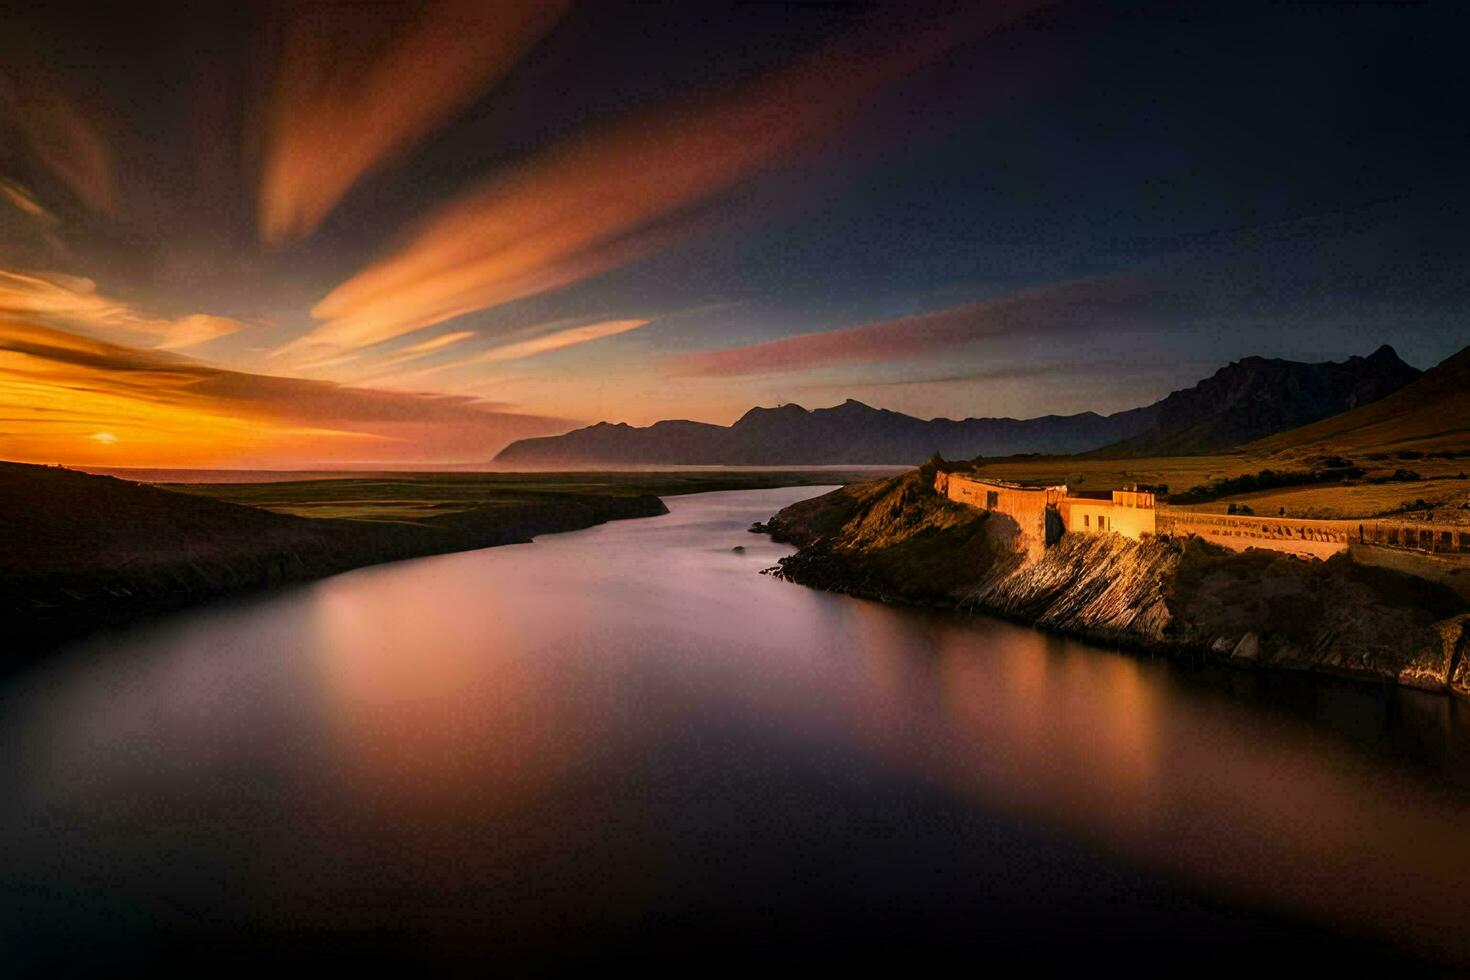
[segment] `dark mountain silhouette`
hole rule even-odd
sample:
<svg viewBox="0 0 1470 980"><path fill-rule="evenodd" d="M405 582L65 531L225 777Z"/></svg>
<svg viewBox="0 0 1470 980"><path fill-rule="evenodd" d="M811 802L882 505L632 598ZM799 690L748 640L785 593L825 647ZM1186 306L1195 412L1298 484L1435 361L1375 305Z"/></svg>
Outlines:
<svg viewBox="0 0 1470 980"><path fill-rule="evenodd" d="M1464 451L1470 444L1470 347L1464 348L1402 388L1370 404L1252 443L1250 449L1266 452L1340 453Z"/></svg>
<svg viewBox="0 0 1470 980"><path fill-rule="evenodd" d="M1367 357L1354 356L1343 362L1306 363L1252 356L1232 363L1193 387L1175 392L1146 409L1154 415L1154 424L1144 432L1098 450L1091 455L1111 458L1192 455L1234 447L1373 403L1405 387L1421 373L1400 359L1391 346L1385 345Z"/></svg>
<svg viewBox="0 0 1470 980"><path fill-rule="evenodd" d="M1023 420L1011 419L924 420L849 399L843 405L810 411L793 403L775 408L753 408L729 427L686 421L662 421L647 427L602 423L554 437L523 439L509 445L496 458L496 462L536 465L633 464L746 465L903 464L918 462L937 451L950 458L1037 452L1079 452L1142 432L1149 422L1132 411L1106 417L1094 413Z"/></svg>
<svg viewBox="0 0 1470 980"><path fill-rule="evenodd" d="M1313 421L1380 398L1414 379L1419 374L1386 346L1370 356L1319 365L1251 357L1228 366L1195 387L1177 392L1152 405L1104 416L1092 412L1021 420L1008 418L921 419L850 400L838 406L810 411L798 405L751 409L730 427L676 419L642 427L604 422L558 436L524 439L508 445L495 462L527 465L757 465L916 464L936 452L953 459L1033 453L1066 454L1093 451L1122 455L1198 453L1231 446Z"/></svg>

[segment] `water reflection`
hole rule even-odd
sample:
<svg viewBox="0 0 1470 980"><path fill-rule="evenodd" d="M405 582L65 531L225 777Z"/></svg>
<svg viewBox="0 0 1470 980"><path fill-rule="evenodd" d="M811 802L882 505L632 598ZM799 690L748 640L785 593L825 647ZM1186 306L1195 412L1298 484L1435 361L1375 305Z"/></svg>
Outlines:
<svg viewBox="0 0 1470 980"><path fill-rule="evenodd" d="M83 645L0 687L0 841L10 858L0 940L34 966L151 963L246 934L251 959L359 953L378 965L427 959L567 966L633 949L666 954L709 941L758 957L768 943L809 958L985 946L991 958L1074 967L1100 954L1167 961L1178 950L1232 962L1263 941L1288 958L1369 963L1381 942L1418 955L1470 963L1458 896L1470 874L1464 721L1446 701L1317 682L1195 670L1122 656L1000 622L891 608L803 589L755 574L784 550L742 528L810 489L675 498L670 515L504 548L363 570L273 597L222 606ZM1062 923L1076 943L1052 941ZM97 937L82 951L66 937Z"/></svg>

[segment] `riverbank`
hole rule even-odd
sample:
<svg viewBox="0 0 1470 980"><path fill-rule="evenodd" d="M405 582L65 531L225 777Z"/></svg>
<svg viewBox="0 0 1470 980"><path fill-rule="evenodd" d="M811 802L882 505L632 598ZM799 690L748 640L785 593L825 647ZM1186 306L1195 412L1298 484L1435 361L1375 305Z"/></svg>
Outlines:
<svg viewBox="0 0 1470 980"><path fill-rule="evenodd" d="M371 564L530 541L540 535L580 529L614 520L661 515L668 510L657 496L640 493L615 494L552 492L505 496L467 508L406 521L378 521L300 517L60 468L0 462L0 617L8 639L6 660L13 663L79 635L216 598L320 578Z"/></svg>
<svg viewBox="0 0 1470 980"><path fill-rule="evenodd" d="M852 485L784 509L763 526L771 535L800 549L774 569L778 577L812 587L885 601L984 611L1059 633L1141 652L1215 660L1238 666L1311 671L1470 696L1470 603L1445 586L1390 569L1357 564L1347 554L1316 562L1267 551L1232 552L1199 539L1133 541L1117 536L1066 536L1034 561L1016 551L1017 526L1005 516L957 504L938 495L919 470L899 477Z"/></svg>

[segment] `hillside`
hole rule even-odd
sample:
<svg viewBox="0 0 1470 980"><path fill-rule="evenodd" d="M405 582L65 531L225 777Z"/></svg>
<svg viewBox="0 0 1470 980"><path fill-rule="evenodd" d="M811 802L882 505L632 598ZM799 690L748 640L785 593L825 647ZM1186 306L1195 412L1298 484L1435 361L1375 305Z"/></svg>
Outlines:
<svg viewBox="0 0 1470 980"><path fill-rule="evenodd" d="M1295 456L1326 453L1365 456L1372 453L1416 452L1421 453L1470 451L1470 346L1426 372L1408 385L1382 399L1323 420L1258 440L1245 448L1255 452Z"/></svg>
<svg viewBox="0 0 1470 980"><path fill-rule="evenodd" d="M535 466L580 465L760 465L907 464L922 460L936 451L953 458L1039 452L1077 452L1123 438L1149 424L1135 411L1105 417L1094 413L1021 420L1005 418L924 420L850 399L841 405L811 411L793 403L774 408L753 408L729 427L690 421L662 421L646 427L601 423L559 436L523 439L505 448L494 461Z"/></svg>
<svg viewBox="0 0 1470 980"><path fill-rule="evenodd" d="M1384 345L1367 357L1354 356L1343 362L1308 363L1253 357L1231 363L1197 385L1173 393L1148 408L1155 420L1147 431L1096 451L1095 455L1116 458L1196 455L1234 447L1379 401L1413 382L1421 372L1401 360L1391 346Z"/></svg>
<svg viewBox="0 0 1470 980"><path fill-rule="evenodd" d="M60 468L0 462L0 620L13 653L102 625L218 595L318 577L377 562L529 540L535 535L590 526L607 520L665 513L658 497L547 493L505 498L498 503L408 523L303 518Z"/></svg>
<svg viewBox="0 0 1470 980"><path fill-rule="evenodd" d="M730 427L676 419L642 427L604 422L558 436L519 440L504 449L494 461L529 466L662 465L747 465L915 464L936 452L953 459L1031 454L1074 454L1092 451L1114 458L1207 453L1308 423L1381 398L1413 380L1419 374L1386 346L1369 356L1319 365L1251 357L1232 364L1191 388L1178 391L1151 405L1103 416L1093 412L1028 419L982 418L925 420L851 400L830 408L809 410L797 405L751 409Z"/></svg>

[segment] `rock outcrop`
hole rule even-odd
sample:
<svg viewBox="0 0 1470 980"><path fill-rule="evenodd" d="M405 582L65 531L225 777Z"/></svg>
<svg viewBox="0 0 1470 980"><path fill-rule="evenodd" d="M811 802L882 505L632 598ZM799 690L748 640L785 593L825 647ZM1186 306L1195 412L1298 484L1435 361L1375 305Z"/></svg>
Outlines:
<svg viewBox="0 0 1470 980"><path fill-rule="evenodd" d="M922 472L845 488L787 508L767 523L772 534L801 548L772 571L782 578L824 589L888 600L986 611L1061 633L1137 650L1218 660L1241 666L1326 672L1435 691L1453 690L1470 696L1470 670L1465 653L1470 616L1466 601L1445 586L1394 571L1355 564L1345 553L1322 562L1259 549L1236 553L1199 539L1131 541L1117 535L1069 536L1031 560L1014 547L1014 530L1001 515L952 503L932 492Z"/></svg>

